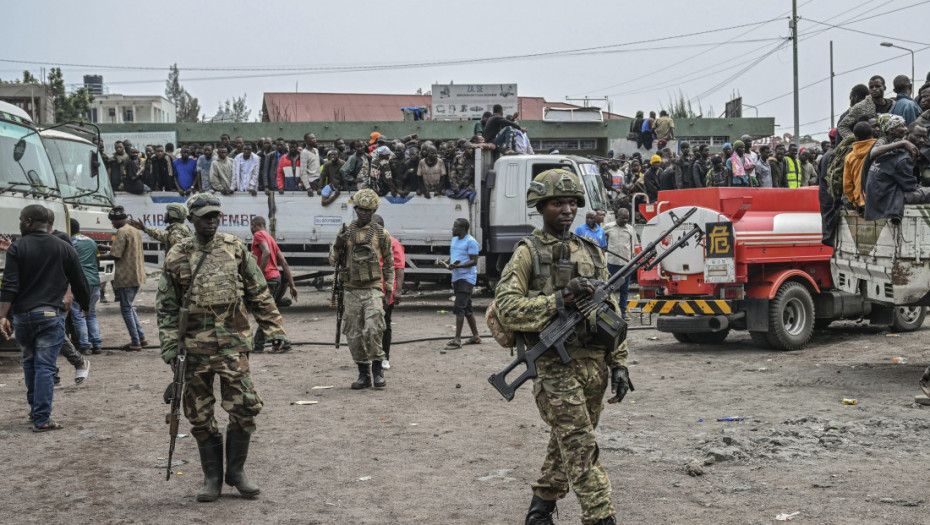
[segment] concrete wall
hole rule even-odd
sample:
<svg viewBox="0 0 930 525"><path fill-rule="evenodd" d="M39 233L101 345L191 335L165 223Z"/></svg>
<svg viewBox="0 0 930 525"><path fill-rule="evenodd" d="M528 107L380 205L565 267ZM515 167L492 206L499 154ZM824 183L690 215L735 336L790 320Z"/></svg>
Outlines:
<svg viewBox="0 0 930 525"><path fill-rule="evenodd" d="M303 123L281 122L250 123L100 124L101 131L109 133L128 132L177 131L179 143L200 142L216 142L223 133L251 140L266 136L300 140L306 132L314 132L319 142L326 144L340 138L347 140L368 138L371 132L377 131L389 138L398 138L413 133L418 133L421 139L451 140L472 137L475 121L424 121L400 122L311 122ZM625 139L629 131L631 120L616 119L597 123L580 123L529 121L523 123L531 140L596 139L595 150L570 150L571 153L606 155L612 141ZM676 121L676 135L690 137L727 137L730 142L747 133L756 137L771 136L774 132L774 118L744 118L740 119L684 119Z"/></svg>

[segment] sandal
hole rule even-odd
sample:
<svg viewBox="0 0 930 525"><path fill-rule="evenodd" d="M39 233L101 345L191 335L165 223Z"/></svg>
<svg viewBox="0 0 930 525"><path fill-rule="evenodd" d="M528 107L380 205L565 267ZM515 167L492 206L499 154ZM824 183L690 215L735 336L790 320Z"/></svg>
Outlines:
<svg viewBox="0 0 930 525"><path fill-rule="evenodd" d="M464 342L465 345L482 344L482 342L481 338L476 336L472 336Z"/></svg>
<svg viewBox="0 0 930 525"><path fill-rule="evenodd" d="M50 421L45 425L40 427L35 425L33 428L33 432L38 433L50 431L55 430L59 430L64 428L63 426L57 423L52 420L48 420Z"/></svg>
<svg viewBox="0 0 930 525"><path fill-rule="evenodd" d="M90 367L90 362L86 358L84 361L84 367L80 369L75 369L75 380L74 378L75 385L80 385L84 383L88 376Z"/></svg>
<svg viewBox="0 0 930 525"><path fill-rule="evenodd" d="M445 349L458 349L462 348L462 344L459 340L455 339L452 339L446 344Z"/></svg>

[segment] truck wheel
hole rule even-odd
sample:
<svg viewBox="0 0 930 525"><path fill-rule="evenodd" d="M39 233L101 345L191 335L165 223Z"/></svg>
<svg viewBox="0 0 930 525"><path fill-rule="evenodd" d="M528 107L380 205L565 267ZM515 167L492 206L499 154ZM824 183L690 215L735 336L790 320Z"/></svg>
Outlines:
<svg viewBox="0 0 930 525"><path fill-rule="evenodd" d="M681 333L673 333L674 338L679 342L684 343L690 343L692 342L690 336L693 334Z"/></svg>
<svg viewBox="0 0 930 525"><path fill-rule="evenodd" d="M749 333L752 340L755 345L761 348L766 349L771 349L773 348L768 339L768 332L750 331Z"/></svg>
<svg viewBox="0 0 930 525"><path fill-rule="evenodd" d="M780 350L799 350L809 342L813 332L815 314L813 300L807 288L798 282L788 282L783 284L770 304L769 317L769 329L767 333L768 341L773 348Z"/></svg>
<svg viewBox="0 0 930 525"><path fill-rule="evenodd" d="M718 332L696 333L688 334L691 342L698 344L720 344L724 342L731 330L728 328Z"/></svg>
<svg viewBox="0 0 930 525"><path fill-rule="evenodd" d="M897 332L911 332L920 328L925 320L926 314L926 307L918 306L920 307L895 307L892 329Z"/></svg>

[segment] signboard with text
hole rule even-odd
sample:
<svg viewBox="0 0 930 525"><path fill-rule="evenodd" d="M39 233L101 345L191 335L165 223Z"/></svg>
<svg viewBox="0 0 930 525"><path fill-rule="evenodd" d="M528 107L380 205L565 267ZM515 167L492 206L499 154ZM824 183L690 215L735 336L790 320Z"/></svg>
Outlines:
<svg viewBox="0 0 930 525"><path fill-rule="evenodd" d="M480 119L484 112L490 112L495 104L500 104L503 108L504 115L510 115L518 111L517 84L468 84L432 85L432 115L435 120L452 119Z"/></svg>

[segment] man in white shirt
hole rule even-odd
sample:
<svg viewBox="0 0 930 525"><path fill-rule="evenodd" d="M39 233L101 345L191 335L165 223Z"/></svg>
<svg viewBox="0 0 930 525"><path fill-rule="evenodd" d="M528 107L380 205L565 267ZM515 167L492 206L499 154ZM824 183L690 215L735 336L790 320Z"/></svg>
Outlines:
<svg viewBox="0 0 930 525"><path fill-rule="evenodd" d="M233 163L233 172L230 191L247 191L253 196L257 196L258 178L259 174L260 160L258 156L252 154L252 147L250 142L243 145L243 152L236 156Z"/></svg>
<svg viewBox="0 0 930 525"><path fill-rule="evenodd" d="M634 227L629 223L630 217L630 210L622 208L616 213L616 222L607 223L604 228L608 243L606 255L608 269L611 275L617 272L633 258L636 247L639 241ZM628 292L631 278L627 277L619 290L619 305L621 309L623 318L627 321L631 320L627 314Z"/></svg>
<svg viewBox="0 0 930 525"><path fill-rule="evenodd" d="M527 154L531 155L534 154L530 141L527 134L521 130L517 130L515 133L515 151L519 154Z"/></svg>
<svg viewBox="0 0 930 525"><path fill-rule="evenodd" d="M308 133L304 135L305 145L300 154L300 160L299 175L304 187L307 189L308 195L312 197L314 194L313 186L318 183L320 175L320 162L316 139L314 133Z"/></svg>

